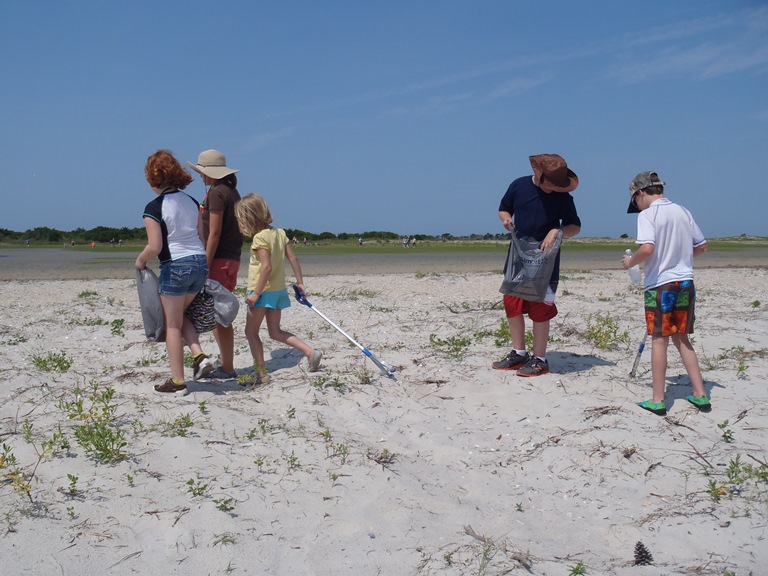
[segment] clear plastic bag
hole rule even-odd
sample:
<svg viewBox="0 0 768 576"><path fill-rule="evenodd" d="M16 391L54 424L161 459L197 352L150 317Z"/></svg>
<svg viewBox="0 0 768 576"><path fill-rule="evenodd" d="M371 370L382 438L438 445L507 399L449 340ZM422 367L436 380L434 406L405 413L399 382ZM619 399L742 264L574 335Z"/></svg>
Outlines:
<svg viewBox="0 0 768 576"><path fill-rule="evenodd" d="M528 301L541 302L546 300L551 277L562 241L562 234L560 231L546 251L540 250L541 241L530 238L517 238L513 232L508 255L507 265L504 280L499 290L503 294L513 295Z"/></svg>

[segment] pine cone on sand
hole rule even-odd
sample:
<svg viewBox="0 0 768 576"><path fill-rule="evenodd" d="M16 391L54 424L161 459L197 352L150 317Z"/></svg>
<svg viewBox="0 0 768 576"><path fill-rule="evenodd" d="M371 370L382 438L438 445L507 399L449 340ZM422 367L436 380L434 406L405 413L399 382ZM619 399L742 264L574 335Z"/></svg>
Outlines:
<svg viewBox="0 0 768 576"><path fill-rule="evenodd" d="M638 541L635 546L634 553L634 565L641 565L645 566L653 564L653 558L650 552L642 542Z"/></svg>

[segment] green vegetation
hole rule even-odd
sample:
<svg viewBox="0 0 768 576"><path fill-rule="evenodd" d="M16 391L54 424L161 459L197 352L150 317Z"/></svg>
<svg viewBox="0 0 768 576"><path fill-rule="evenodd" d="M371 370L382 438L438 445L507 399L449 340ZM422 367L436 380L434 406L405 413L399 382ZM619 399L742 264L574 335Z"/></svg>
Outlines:
<svg viewBox="0 0 768 576"><path fill-rule="evenodd" d="M81 423L75 427L74 434L76 439L86 452L101 462L110 463L124 459L127 455L121 450L127 445L124 432L117 427L116 418L117 406L114 398L115 390L109 387L99 388L98 382L90 381L89 386L90 393L81 388L77 387L73 390L71 400L61 399L57 407L67 414L68 418Z"/></svg>
<svg viewBox="0 0 768 576"><path fill-rule="evenodd" d="M45 356L37 355L33 355L32 360L34 367L45 372L59 372L63 373L67 372L73 363L73 360L67 356L65 352L48 352Z"/></svg>
<svg viewBox="0 0 768 576"><path fill-rule="evenodd" d="M627 330L620 332L618 319L612 316L608 313L604 314L598 313L589 315L587 319L587 326L583 337L599 349L604 350L610 350L618 348L620 344L629 344L629 334Z"/></svg>
<svg viewBox="0 0 768 576"><path fill-rule="evenodd" d="M145 227L134 228L97 226L91 229L78 228L70 231L63 231L47 227L38 227L20 232L0 228L0 247L23 247L29 239L31 248L60 246L65 242L70 248L72 241L76 250L91 250L91 242L95 242L97 251L121 251L134 252L147 241ZM363 248L367 253L374 252L387 253L404 252L400 234L388 231L342 232L337 234L327 231L315 233L298 229L285 228L287 236L298 240L296 250L324 254L338 254L359 252L358 238L363 238ZM415 251L460 252L506 252L510 234L491 233L456 236L448 233L437 235L416 234L411 236L418 240ZM563 243L563 252L622 252L628 248L634 248L634 240L625 234L620 238L578 237ZM768 236L749 236L745 235L707 240L709 250L726 251L738 251L753 248L768 248ZM244 239L244 247L250 247L250 239ZM308 244L304 245L305 238Z"/></svg>

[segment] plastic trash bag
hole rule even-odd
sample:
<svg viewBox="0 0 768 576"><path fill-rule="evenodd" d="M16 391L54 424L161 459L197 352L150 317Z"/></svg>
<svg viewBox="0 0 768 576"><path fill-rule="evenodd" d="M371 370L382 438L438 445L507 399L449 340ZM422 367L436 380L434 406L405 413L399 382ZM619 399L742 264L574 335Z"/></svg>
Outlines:
<svg viewBox="0 0 768 576"><path fill-rule="evenodd" d="M136 280L139 300L146 338L151 341L160 342L165 342L165 326L162 306L158 289L159 281L157 276L149 267L142 270L136 269Z"/></svg>
<svg viewBox="0 0 768 576"><path fill-rule="evenodd" d="M213 296L214 302L215 315L217 323L225 327L231 326L235 319L239 311L240 304L236 296L217 281L208 278L205 283L205 289L209 294Z"/></svg>
<svg viewBox="0 0 768 576"><path fill-rule="evenodd" d="M517 238L513 231L509 250L506 270L504 280L499 290L503 294L513 295L527 301L542 302L553 298L554 294L547 295L551 277L562 241L562 233L558 233L553 242L546 251L540 249L541 241L530 238Z"/></svg>

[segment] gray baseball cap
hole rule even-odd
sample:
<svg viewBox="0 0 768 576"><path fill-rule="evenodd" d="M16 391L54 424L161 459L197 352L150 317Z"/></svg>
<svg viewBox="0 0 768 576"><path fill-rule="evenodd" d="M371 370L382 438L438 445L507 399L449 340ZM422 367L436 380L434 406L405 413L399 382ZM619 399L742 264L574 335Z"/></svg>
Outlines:
<svg viewBox="0 0 768 576"><path fill-rule="evenodd" d="M640 190L653 186L663 186L666 184L659 177L657 173L652 171L646 171L638 174L633 178L629 185L630 201L628 208L627 213L639 213L640 211L634 200L634 195Z"/></svg>

